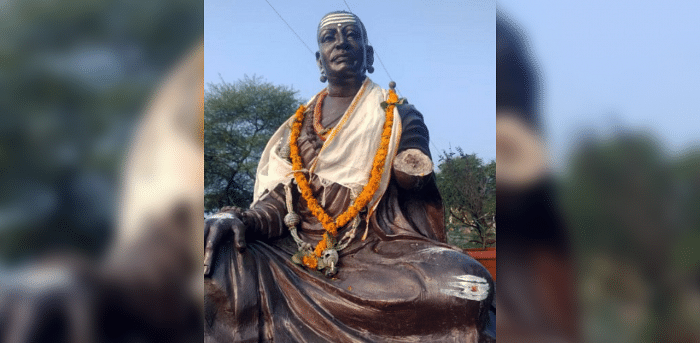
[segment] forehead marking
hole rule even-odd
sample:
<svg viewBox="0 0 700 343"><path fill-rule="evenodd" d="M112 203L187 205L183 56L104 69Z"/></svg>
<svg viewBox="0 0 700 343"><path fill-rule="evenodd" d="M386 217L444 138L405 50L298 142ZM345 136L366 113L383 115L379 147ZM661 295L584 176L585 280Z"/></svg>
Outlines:
<svg viewBox="0 0 700 343"><path fill-rule="evenodd" d="M346 23L357 24L357 20L354 15L342 13L332 14L327 16L323 18L319 26L319 29L328 25L336 24L339 26Z"/></svg>

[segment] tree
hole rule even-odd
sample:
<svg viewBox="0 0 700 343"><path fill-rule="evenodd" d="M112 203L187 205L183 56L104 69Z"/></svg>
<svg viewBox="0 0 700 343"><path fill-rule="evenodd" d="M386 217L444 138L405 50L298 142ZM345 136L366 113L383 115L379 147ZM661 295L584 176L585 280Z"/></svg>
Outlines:
<svg viewBox="0 0 700 343"><path fill-rule="evenodd" d="M495 244L496 181L495 176L496 162L492 161L486 164L474 154L466 154L458 147L456 152L445 152L440 156L439 173L437 173L437 182L446 211L446 219L450 243L466 248L471 247L484 248Z"/></svg>
<svg viewBox="0 0 700 343"><path fill-rule="evenodd" d="M213 211L228 205L247 207L252 200L253 189L258 161L267 142L271 136L285 120L293 114L301 102L296 96L297 91L285 86L276 86L256 76L251 77L245 76L242 80L232 83L209 84L205 93L204 120L205 211Z"/></svg>

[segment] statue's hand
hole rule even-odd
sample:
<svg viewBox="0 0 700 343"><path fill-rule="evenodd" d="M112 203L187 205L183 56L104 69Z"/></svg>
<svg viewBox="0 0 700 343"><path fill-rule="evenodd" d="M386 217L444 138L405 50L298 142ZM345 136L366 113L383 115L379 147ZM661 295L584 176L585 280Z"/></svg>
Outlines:
<svg viewBox="0 0 700 343"><path fill-rule="evenodd" d="M239 217L233 214L227 213L220 213L205 219L204 241L205 243L204 266L204 275L209 275L213 259L216 252L216 249L222 240L229 232L233 232L234 244L236 249L240 252L245 251L246 247L245 237L246 227Z"/></svg>

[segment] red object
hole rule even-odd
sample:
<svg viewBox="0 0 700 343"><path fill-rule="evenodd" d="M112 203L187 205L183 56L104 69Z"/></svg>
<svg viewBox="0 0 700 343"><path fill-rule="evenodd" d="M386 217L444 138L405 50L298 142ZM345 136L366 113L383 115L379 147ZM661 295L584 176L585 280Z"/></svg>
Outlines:
<svg viewBox="0 0 700 343"><path fill-rule="evenodd" d="M488 270L495 281L496 279L496 250L495 246L490 248L480 249L467 249L465 250L468 254L479 262Z"/></svg>

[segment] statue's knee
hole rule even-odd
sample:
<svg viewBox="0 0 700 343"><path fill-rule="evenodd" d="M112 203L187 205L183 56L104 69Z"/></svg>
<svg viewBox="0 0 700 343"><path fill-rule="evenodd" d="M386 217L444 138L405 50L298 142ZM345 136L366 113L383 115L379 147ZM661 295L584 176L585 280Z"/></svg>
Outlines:
<svg viewBox="0 0 700 343"><path fill-rule="evenodd" d="M465 255L466 259L469 261L465 263L465 273L483 278L493 282L493 278L489 271L480 263L472 257Z"/></svg>
<svg viewBox="0 0 700 343"><path fill-rule="evenodd" d="M444 287L439 292L459 298L481 302L490 300L494 291L494 285L492 277L486 268L477 261L466 254L456 253L448 253L446 257L450 263L450 267L443 270L442 277Z"/></svg>

